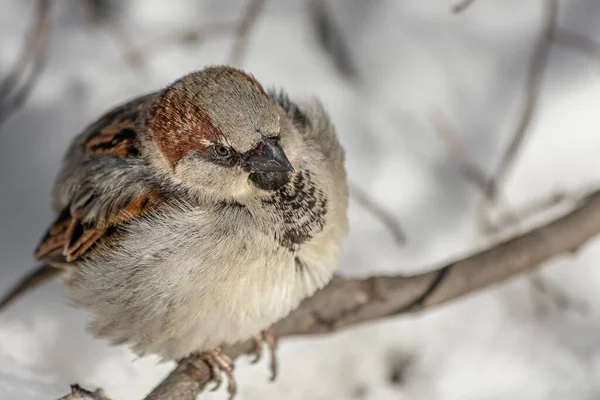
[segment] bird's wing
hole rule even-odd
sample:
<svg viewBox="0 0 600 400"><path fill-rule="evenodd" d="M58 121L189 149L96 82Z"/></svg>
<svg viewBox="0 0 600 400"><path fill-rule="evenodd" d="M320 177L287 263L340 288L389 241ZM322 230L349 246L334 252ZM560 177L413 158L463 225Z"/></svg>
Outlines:
<svg viewBox="0 0 600 400"><path fill-rule="evenodd" d="M35 252L36 259L55 264L70 263L82 257L89 255L96 244L123 225L162 203L166 197L164 188L153 172L142 158L136 130L136 120L150 97L146 96L128 103L109 112L88 127L75 141L68 153L61 173L55 189L55 201L59 214L44 236Z"/></svg>

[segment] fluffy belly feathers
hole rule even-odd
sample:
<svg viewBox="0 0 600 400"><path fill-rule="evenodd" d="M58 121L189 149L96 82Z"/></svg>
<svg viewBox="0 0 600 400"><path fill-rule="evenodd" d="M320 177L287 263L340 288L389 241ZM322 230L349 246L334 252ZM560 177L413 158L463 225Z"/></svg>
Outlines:
<svg viewBox="0 0 600 400"><path fill-rule="evenodd" d="M82 262L70 279L68 286L74 303L91 311L90 331L97 336L109 339L113 343L127 343L138 354L156 353L167 359L175 359L200 351L250 338L286 315L305 297L327 282L333 271L315 279L308 266L298 267L297 255L282 247L266 246L261 242L273 239L251 228L222 226L220 230L207 235L205 213L195 210L177 218L160 217L164 228L156 229L156 222L142 221L131 227L122 240L125 247L134 251L126 252L107 249L99 258Z"/></svg>

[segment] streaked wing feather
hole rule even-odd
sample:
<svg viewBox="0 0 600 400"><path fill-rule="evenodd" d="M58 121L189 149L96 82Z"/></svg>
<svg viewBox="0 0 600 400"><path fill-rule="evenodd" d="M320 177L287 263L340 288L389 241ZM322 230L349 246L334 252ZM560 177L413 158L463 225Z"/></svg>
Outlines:
<svg viewBox="0 0 600 400"><path fill-rule="evenodd" d="M81 135L83 142L75 151L84 151L84 161L74 167L70 172L61 190L67 204L47 231L35 252L36 259L45 260L72 262L88 255L95 244L104 238L111 231L142 215L150 209L158 207L164 199L163 190L153 181L151 173L141 158L141 154L137 140L136 121L151 95L134 100L109 112L87 128Z"/></svg>

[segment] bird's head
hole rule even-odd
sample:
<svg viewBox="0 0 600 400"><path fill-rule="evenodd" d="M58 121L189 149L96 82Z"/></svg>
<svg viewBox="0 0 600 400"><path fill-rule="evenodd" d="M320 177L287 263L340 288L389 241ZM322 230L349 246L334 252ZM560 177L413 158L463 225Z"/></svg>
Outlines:
<svg viewBox="0 0 600 400"><path fill-rule="evenodd" d="M292 157L296 152L295 148L294 127L282 109L271 100L262 87L251 75L232 67L218 66L204 69L187 75L158 93L149 107L143 120L144 128L143 144L150 164L183 185L219 200L238 200L257 190L275 190L287 183L294 170Z"/></svg>

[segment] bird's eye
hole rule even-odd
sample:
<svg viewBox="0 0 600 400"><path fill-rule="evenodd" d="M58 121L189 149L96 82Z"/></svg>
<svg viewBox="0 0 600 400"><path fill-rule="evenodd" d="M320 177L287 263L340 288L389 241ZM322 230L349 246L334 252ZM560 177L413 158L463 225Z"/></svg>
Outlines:
<svg viewBox="0 0 600 400"><path fill-rule="evenodd" d="M230 150L226 147L218 144L214 146L214 150L215 154L221 157L229 157L230 155Z"/></svg>

